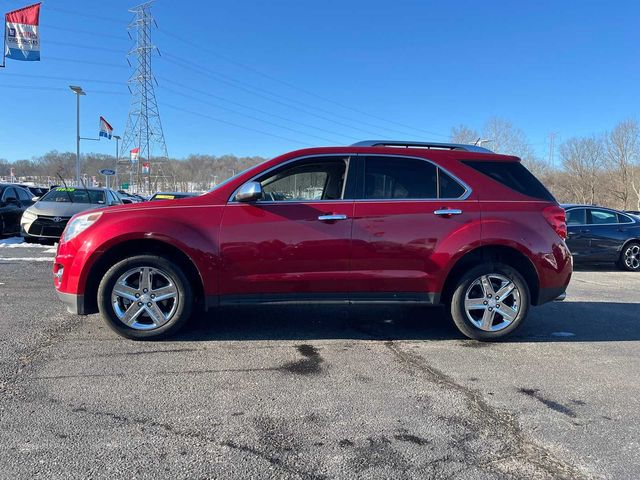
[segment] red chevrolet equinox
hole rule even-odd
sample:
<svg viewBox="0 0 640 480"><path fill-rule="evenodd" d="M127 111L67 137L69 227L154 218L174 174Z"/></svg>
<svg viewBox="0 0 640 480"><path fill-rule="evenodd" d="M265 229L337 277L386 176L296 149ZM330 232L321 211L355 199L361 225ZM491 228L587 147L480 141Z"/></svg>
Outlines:
<svg viewBox="0 0 640 480"><path fill-rule="evenodd" d="M72 218L61 238L53 270L55 288L70 312L82 315L99 312L110 327L119 334L132 339L150 339L172 334L185 324L196 309L208 311L220 305L243 304L333 303L338 304L370 303L443 305L460 331L473 339L490 340L506 336L522 324L531 306L563 298L572 273L572 258L565 244L566 229L565 214L548 190L513 156L500 155L473 145L383 141L366 141L347 147L315 148L291 152L246 170L199 197L119 206L82 213Z"/></svg>

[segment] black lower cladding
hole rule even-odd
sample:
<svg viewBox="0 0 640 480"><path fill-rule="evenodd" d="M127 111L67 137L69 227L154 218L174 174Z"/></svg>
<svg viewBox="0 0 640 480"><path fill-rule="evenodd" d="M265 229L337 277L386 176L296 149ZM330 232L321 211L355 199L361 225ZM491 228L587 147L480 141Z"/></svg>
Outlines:
<svg viewBox="0 0 640 480"><path fill-rule="evenodd" d="M70 218L70 217L39 216L31 225L28 229L28 235L55 238L59 238L64 230Z"/></svg>

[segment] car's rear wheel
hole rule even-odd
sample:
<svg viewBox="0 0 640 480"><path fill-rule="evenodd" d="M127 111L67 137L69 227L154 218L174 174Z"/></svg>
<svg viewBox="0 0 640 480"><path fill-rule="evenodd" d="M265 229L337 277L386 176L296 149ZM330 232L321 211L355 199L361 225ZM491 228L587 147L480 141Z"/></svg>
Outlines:
<svg viewBox="0 0 640 480"><path fill-rule="evenodd" d="M478 340L496 340L507 336L519 327L527 315L530 304L530 292L527 284L523 277L514 268L503 264L495 263L481 265L472 269L460 277L451 296L450 313L453 320L458 329L467 337Z"/></svg>
<svg viewBox="0 0 640 480"><path fill-rule="evenodd" d="M191 315L194 298L188 279L179 265L165 258L152 255L140 255L118 262L107 271L98 288L98 306L102 316L110 327L119 334L130 339L155 339L175 334L185 323Z"/></svg>
<svg viewBox="0 0 640 480"><path fill-rule="evenodd" d="M618 263L621 268L628 271L633 271L635 272L640 271L640 243L636 242L631 242L623 247L620 259Z"/></svg>

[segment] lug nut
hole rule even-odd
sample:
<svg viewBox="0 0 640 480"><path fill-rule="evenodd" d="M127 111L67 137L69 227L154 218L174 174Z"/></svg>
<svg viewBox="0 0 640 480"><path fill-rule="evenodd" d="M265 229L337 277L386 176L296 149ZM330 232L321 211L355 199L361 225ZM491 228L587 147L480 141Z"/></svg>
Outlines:
<svg viewBox="0 0 640 480"><path fill-rule="evenodd" d="M496 308L500 308L500 304L496 304Z"/></svg>
<svg viewBox="0 0 640 480"><path fill-rule="evenodd" d="M490 311L493 311L493 308L491 307L490 306L488 310Z"/></svg>
<svg viewBox="0 0 640 480"><path fill-rule="evenodd" d="M486 301L483 302L485 306L486 305L489 303Z"/></svg>
<svg viewBox="0 0 640 480"><path fill-rule="evenodd" d="M143 290L143 293L147 293L148 291L147 287L146 289L145 287Z"/></svg>
<svg viewBox="0 0 640 480"><path fill-rule="evenodd" d="M153 300L155 298L155 294L151 294L150 296Z"/></svg>
<svg viewBox="0 0 640 480"><path fill-rule="evenodd" d="M142 302L138 302L138 306L143 306L143 303Z"/></svg>
<svg viewBox="0 0 640 480"><path fill-rule="evenodd" d="M140 296L139 292L138 294L137 292L135 295L136 298L139 298Z"/></svg>
<svg viewBox="0 0 640 480"><path fill-rule="evenodd" d="M490 294L488 294L488 298L491 298L493 296Z"/></svg>
<svg viewBox="0 0 640 480"><path fill-rule="evenodd" d="M151 307L152 305L151 301L150 303L149 301L147 304L148 307Z"/></svg>

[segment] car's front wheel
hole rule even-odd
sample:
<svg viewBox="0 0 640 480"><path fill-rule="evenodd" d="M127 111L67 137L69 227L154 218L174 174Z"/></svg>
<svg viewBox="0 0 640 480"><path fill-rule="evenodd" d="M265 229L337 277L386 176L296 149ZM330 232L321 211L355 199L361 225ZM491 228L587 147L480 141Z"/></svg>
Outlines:
<svg viewBox="0 0 640 480"><path fill-rule="evenodd" d="M155 339L176 333L190 317L194 299L192 290L188 280L180 266L168 259L153 255L140 255L118 262L107 271L98 288L98 305L101 315L112 329L119 334L130 339Z"/></svg>
<svg viewBox="0 0 640 480"><path fill-rule="evenodd" d="M635 272L640 271L640 243L636 242L631 242L624 246L621 255L621 257L618 263L621 268L628 271L633 271Z"/></svg>
<svg viewBox="0 0 640 480"><path fill-rule="evenodd" d="M481 265L470 270L459 279L451 296L450 313L453 320L458 329L467 337L478 340L496 340L510 334L519 327L527 315L530 303L530 294L528 286L523 277L514 268L503 264L495 263Z"/></svg>

